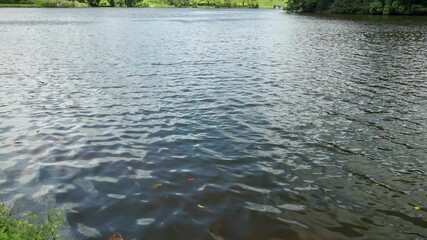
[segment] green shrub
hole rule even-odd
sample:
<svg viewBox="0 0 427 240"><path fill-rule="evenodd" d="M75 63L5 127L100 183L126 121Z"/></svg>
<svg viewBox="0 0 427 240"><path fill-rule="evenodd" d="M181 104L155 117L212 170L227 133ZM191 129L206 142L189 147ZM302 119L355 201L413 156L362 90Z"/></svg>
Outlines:
<svg viewBox="0 0 427 240"><path fill-rule="evenodd" d="M63 0L35 0L34 3L36 6L41 7L65 7L63 8L72 7L89 7L89 4L88 4L84 2L73 1Z"/></svg>
<svg viewBox="0 0 427 240"><path fill-rule="evenodd" d="M314 10L318 11L321 11L328 10L333 2L332 0L319 0L316 5L316 9Z"/></svg>
<svg viewBox="0 0 427 240"><path fill-rule="evenodd" d="M332 13L350 13L350 14L363 12L362 9L362 5L361 1L355 0L337 0L333 2L330 8Z"/></svg>
<svg viewBox="0 0 427 240"><path fill-rule="evenodd" d="M109 7L110 6L110 2L107 0L100 0L99 4L98 5L98 6L103 7Z"/></svg>
<svg viewBox="0 0 427 240"><path fill-rule="evenodd" d="M258 0L248 0L247 2L247 6L250 8L259 8L259 4ZM244 3L242 3L242 6L244 6Z"/></svg>
<svg viewBox="0 0 427 240"><path fill-rule="evenodd" d="M84 2L73 1L63 0L57 0L57 5L58 7L69 8L74 8L74 7L78 8L82 8L89 7L89 4L88 4Z"/></svg>
<svg viewBox="0 0 427 240"><path fill-rule="evenodd" d="M285 8L285 10L290 11L300 11L302 8L303 1L297 0L288 0L287 4Z"/></svg>
<svg viewBox="0 0 427 240"><path fill-rule="evenodd" d="M55 0L35 0L35 5L41 7L57 7L57 1Z"/></svg>
<svg viewBox="0 0 427 240"><path fill-rule="evenodd" d="M38 240L59 239L57 233L63 222L63 213L51 210L46 217L42 219L38 216L26 213L20 215L8 208L4 204L0 204L0 240Z"/></svg>
<svg viewBox="0 0 427 240"><path fill-rule="evenodd" d="M304 2L302 8L303 6L304 11L309 12L313 12L315 9L317 5L317 1L315 0L308 0Z"/></svg>
<svg viewBox="0 0 427 240"><path fill-rule="evenodd" d="M126 5L126 1L124 0L114 0L114 7L125 7Z"/></svg>
<svg viewBox="0 0 427 240"><path fill-rule="evenodd" d="M90 7L90 5L84 2L74 2L73 5L74 3L73 7L81 8L85 8Z"/></svg>
<svg viewBox="0 0 427 240"><path fill-rule="evenodd" d="M405 12L405 6L404 6L397 0L395 2L394 0L391 6L391 10L393 14L404 14Z"/></svg>
<svg viewBox="0 0 427 240"><path fill-rule="evenodd" d="M228 8L234 7L233 6L233 1L231 0L224 0L223 2L223 6L227 7Z"/></svg>
<svg viewBox="0 0 427 240"><path fill-rule="evenodd" d="M383 10L383 3L381 1L377 0L376 0L370 4L369 8L370 10L368 11L372 14L382 14Z"/></svg>
<svg viewBox="0 0 427 240"><path fill-rule="evenodd" d="M31 0L0 0L0 4L31 4L34 2Z"/></svg>
<svg viewBox="0 0 427 240"><path fill-rule="evenodd" d="M334 13L378 14L390 15L391 14L427 14L427 0L287 0L287 5L285 9L289 11L298 11L309 12L328 11Z"/></svg>
<svg viewBox="0 0 427 240"><path fill-rule="evenodd" d="M382 14L385 15L390 15L392 10L391 5L392 4L391 0L385 0Z"/></svg>
<svg viewBox="0 0 427 240"><path fill-rule="evenodd" d="M135 6L136 7L149 7L149 4L143 1L138 1Z"/></svg>

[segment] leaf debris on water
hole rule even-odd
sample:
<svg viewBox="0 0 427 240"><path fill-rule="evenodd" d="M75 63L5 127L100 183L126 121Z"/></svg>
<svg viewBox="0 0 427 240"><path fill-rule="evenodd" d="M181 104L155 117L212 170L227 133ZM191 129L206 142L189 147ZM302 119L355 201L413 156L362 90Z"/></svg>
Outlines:
<svg viewBox="0 0 427 240"><path fill-rule="evenodd" d="M153 189L157 189L163 186L161 183L156 183L151 186Z"/></svg>

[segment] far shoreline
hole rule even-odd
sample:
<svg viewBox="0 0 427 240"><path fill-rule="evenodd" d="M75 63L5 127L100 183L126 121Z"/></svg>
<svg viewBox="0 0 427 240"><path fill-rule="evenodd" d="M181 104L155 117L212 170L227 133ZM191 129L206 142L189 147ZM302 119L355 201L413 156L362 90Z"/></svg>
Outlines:
<svg viewBox="0 0 427 240"><path fill-rule="evenodd" d="M281 0L254 0L232 1L230 5L218 4L220 5L207 5L206 3L198 5L181 6L177 5L170 4L167 0L144 0L139 2L142 4L137 4L130 6L121 6L100 5L98 6L90 5L86 2L81 3L77 1L61 0L42 0L49 4L38 4L36 0L34 2L30 0L25 3L0 3L0 8L117 8L184 8L202 8L211 9L275 9L275 6L283 6L286 4ZM107 2L112 0L102 0L98 3ZM253 3L251 5L250 1Z"/></svg>
<svg viewBox="0 0 427 240"><path fill-rule="evenodd" d="M54 7L47 7L30 5L22 4L0 4L0 8L23 8L44 9L111 9L115 8L126 9L157 9L155 8L162 9L250 9L254 10L258 9L267 10L274 10L278 11L280 9L274 9L272 6L271 8L267 7L250 8L248 7L212 7L208 6L192 7L181 7L169 6L137 7L60 7L62 6ZM283 11L285 10L280 10Z"/></svg>
<svg viewBox="0 0 427 240"><path fill-rule="evenodd" d="M403 14L395 14L385 15L379 14L357 13L336 13L325 11L306 12L302 11L288 11L281 9L275 9L273 4L271 7L261 6L257 8L247 7L221 7L209 6L187 7L180 7L163 5L159 6L137 7L115 7L91 6L87 7L59 6L53 6L49 7L43 6L39 6L32 4L4 4L0 3L0 8L5 8L3 9L12 8L19 9L23 8L32 9L105 9L116 8L127 9L125 8L134 9L226 9L235 10L239 9L256 10L272 10L281 11L288 14L313 15L334 16L352 16L350 15L359 16L375 16L392 17L405 16L410 17L423 16L427 16L427 14L423 13Z"/></svg>

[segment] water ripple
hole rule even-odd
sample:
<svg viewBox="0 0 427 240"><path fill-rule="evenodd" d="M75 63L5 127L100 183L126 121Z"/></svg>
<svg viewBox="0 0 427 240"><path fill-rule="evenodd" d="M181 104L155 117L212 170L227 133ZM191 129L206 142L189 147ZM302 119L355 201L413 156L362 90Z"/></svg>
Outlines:
<svg viewBox="0 0 427 240"><path fill-rule="evenodd" d="M349 238L390 239L421 239L426 237L425 203L427 123L426 18L298 15L272 11L193 9L75 9L0 9L0 92L0 197L8 204L21 205L34 212L53 206L65 208L70 238L79 239L105 238L113 232L120 232L128 239L343 239ZM413 206L422 206L419 212Z"/></svg>

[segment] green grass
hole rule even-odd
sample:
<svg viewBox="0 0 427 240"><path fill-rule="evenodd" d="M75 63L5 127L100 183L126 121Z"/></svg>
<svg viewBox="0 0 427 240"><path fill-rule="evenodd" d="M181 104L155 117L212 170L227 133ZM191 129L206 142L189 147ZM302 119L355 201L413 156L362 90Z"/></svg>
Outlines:
<svg viewBox="0 0 427 240"><path fill-rule="evenodd" d="M0 240L40 240L59 239L58 231L61 226L63 222L64 217L62 212L51 210L43 219L39 216L33 214L25 213L19 213L8 208L4 204L0 204Z"/></svg>
<svg viewBox="0 0 427 240"><path fill-rule="evenodd" d="M286 6L286 4L284 0L258 0L259 4L259 8L270 8L272 9L274 5L279 5Z"/></svg>
<svg viewBox="0 0 427 240"><path fill-rule="evenodd" d="M144 0L143 2L148 4L149 7L160 8L170 8L174 6L169 5L167 1L165 0Z"/></svg>
<svg viewBox="0 0 427 240"><path fill-rule="evenodd" d="M6 3L0 3L0 7L36 7L32 4L16 4L10 3L12 4Z"/></svg>

